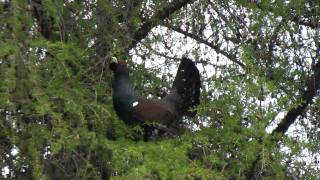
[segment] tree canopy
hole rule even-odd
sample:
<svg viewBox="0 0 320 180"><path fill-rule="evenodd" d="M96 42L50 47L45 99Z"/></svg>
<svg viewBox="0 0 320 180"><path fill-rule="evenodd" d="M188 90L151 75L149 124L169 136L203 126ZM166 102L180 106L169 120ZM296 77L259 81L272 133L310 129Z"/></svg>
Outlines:
<svg viewBox="0 0 320 180"><path fill-rule="evenodd" d="M0 0L0 158L1 178L16 179L116 179L120 178L143 179L292 179L298 178L315 179L320 176L319 168L320 130L320 2L312 0L297 1L201 0L95 0L66 0L62 1L40 0L17 1ZM196 118L184 118L182 126L183 132L177 137L161 137L145 142L140 137L141 128L137 126L126 126L116 115L112 107L111 84L112 74L108 67L112 57L128 60L131 76L137 92L150 97L163 97L172 84L177 65L184 54L196 62L202 78L201 101Z"/></svg>

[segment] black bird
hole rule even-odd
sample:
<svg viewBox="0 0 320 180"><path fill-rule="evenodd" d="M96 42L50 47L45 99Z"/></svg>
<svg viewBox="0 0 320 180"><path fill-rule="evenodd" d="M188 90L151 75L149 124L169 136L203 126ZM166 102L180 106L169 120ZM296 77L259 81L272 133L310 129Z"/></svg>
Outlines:
<svg viewBox="0 0 320 180"><path fill-rule="evenodd" d="M172 87L168 95L161 99L149 99L140 97L135 94L132 83L129 77L129 72L125 61L114 62L110 63L109 67L114 73L114 78L112 86L113 88L113 104L116 112L120 119L124 121L127 124L141 124L149 122L155 122L169 127L173 125L175 126L184 115L192 117L196 116L196 111L191 109L199 104L200 88L201 85L199 72L196 66L190 59L183 57L180 64Z"/></svg>

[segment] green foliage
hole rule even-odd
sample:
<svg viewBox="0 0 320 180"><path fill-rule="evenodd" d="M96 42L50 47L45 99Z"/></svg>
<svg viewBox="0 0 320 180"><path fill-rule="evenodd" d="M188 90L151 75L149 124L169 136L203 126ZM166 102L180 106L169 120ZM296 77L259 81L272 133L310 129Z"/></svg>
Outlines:
<svg viewBox="0 0 320 180"><path fill-rule="evenodd" d="M319 94L313 93L312 101L295 121L294 125L304 132L295 137L288 133L271 134L266 132L266 128L278 123L276 117L281 112L286 112L300 107L306 100L308 82L312 82L316 91L317 79L309 79L314 75L319 56L319 34L316 30L319 20L319 3L311 1L284 2L280 1L193 1L176 10L168 7L168 1L159 0L151 1L56 1L46 0L42 1L10 1L8 8L1 0L0 21L0 156L1 178L18 179L201 179L263 179L316 178L319 173L319 163L304 164L308 160L316 162L320 147L319 134ZM173 81L171 69L184 52L193 57L202 73L201 103L197 108L197 118L184 118L180 136L172 138L160 137L150 141L142 141L143 126L130 127L124 124L114 113L111 95L111 72L108 68L109 59L113 56L127 59L136 90L143 96L163 97ZM310 153L307 160L300 157L306 151ZM159 65L148 68L151 61L156 61ZM5 174L4 169L9 169L10 174ZM130 44L134 46L128 53ZM185 1L171 1L181 3Z"/></svg>
<svg viewBox="0 0 320 180"><path fill-rule="evenodd" d="M222 177L221 175L207 168L199 161L193 161L186 157L186 154L189 148L190 137L185 136L180 139L174 140L164 140L157 142L134 142L126 140L121 140L112 145L113 149L118 149L114 153L114 160L115 164L113 165L116 178L124 179L129 178L151 178L178 179L209 178L215 178Z"/></svg>

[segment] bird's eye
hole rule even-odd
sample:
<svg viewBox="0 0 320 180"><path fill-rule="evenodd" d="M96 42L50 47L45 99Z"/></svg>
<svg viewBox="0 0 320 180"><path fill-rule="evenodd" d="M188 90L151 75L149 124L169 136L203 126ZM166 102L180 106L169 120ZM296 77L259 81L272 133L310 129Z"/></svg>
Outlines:
<svg viewBox="0 0 320 180"><path fill-rule="evenodd" d="M113 71L115 71L117 67L117 63L115 62L113 62L109 64L109 68Z"/></svg>

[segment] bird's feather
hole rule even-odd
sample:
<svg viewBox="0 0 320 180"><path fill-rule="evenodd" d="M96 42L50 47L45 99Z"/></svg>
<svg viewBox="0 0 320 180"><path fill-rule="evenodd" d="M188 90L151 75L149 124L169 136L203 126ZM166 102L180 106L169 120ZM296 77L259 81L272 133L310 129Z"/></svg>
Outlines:
<svg viewBox="0 0 320 180"><path fill-rule="evenodd" d="M113 89L113 103L117 114L122 120L128 124L151 122L155 122L169 126L177 123L183 115L194 116L197 112L189 109L199 105L200 87L200 77L198 69L190 59L182 58L180 65L171 90L169 94L161 100L141 98L135 95L126 64L122 60L120 64L115 62L110 64L110 69L114 72Z"/></svg>

